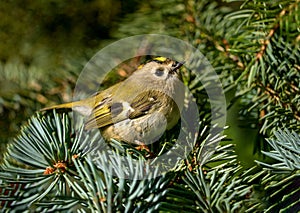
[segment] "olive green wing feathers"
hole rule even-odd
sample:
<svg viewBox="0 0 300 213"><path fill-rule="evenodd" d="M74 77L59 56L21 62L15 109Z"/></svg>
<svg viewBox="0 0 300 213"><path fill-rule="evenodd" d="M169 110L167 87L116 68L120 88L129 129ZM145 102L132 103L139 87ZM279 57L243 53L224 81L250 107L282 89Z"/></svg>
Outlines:
<svg viewBox="0 0 300 213"><path fill-rule="evenodd" d="M133 119L140 117L149 113L151 113L151 111L156 109L161 105L158 99L157 95L156 95L152 92L153 93L149 92L147 94L143 93L136 98L132 103L131 106L134 110L128 116L128 118Z"/></svg>
<svg viewBox="0 0 300 213"><path fill-rule="evenodd" d="M115 101L111 98L107 98L98 104L93 110L89 119L86 123L85 129L101 128L107 126L120 122L127 119L135 119L145 115L151 113L151 111L157 109L161 105L158 99L157 94L153 93L153 91L148 91L143 93L142 93L135 97L131 102L123 101Z"/></svg>

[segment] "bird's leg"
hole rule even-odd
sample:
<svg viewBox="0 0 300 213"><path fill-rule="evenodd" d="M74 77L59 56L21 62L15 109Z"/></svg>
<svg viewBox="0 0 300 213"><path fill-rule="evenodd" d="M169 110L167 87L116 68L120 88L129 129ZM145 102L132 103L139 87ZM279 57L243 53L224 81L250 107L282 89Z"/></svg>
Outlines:
<svg viewBox="0 0 300 213"><path fill-rule="evenodd" d="M150 149L149 148L145 143L138 140L133 141L135 142L135 144L139 145L136 147L135 148L140 151L145 150L148 152L150 152Z"/></svg>
<svg viewBox="0 0 300 213"><path fill-rule="evenodd" d="M138 140L135 140L135 144L139 145L136 147L135 148L140 151L141 151L145 150L148 154L147 153L146 157L150 157L151 158L155 156L156 155L152 152L151 152L149 148L145 143Z"/></svg>

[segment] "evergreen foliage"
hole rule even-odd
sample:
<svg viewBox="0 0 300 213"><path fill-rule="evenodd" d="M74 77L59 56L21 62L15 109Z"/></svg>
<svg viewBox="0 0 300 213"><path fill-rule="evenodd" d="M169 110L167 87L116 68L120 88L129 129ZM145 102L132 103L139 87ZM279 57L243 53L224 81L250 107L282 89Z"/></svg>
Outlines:
<svg viewBox="0 0 300 213"><path fill-rule="evenodd" d="M259 122L255 123L259 125L260 132L264 135L286 127L296 130L299 129L299 108L300 110L299 99L300 72L299 65L300 61L299 36L299 32L298 25L300 16L299 7L299 1L287 1L261 2L250 2L243 5L243 10L229 14L226 19L242 19L241 23L237 28L236 34L233 34L231 41L230 53L238 56L240 64L243 68L243 71L237 80L244 81L243 88L251 88L252 98L248 102L248 112L256 111Z"/></svg>
<svg viewBox="0 0 300 213"><path fill-rule="evenodd" d="M300 135L293 131L291 132L286 129L283 131L281 130L275 133L276 138L266 139L272 148L269 152L263 152L265 155L271 158L273 163L258 162L263 168L263 170L254 175L248 177L249 183L253 184L256 190L264 190L260 198L260 202L253 206L251 210L254 211L258 209L263 209L267 212L276 212L280 210L280 212L297 212L300 210L299 189L300 178L299 174L300 151L299 153Z"/></svg>
<svg viewBox="0 0 300 213"><path fill-rule="evenodd" d="M54 112L54 114L40 115L33 116L30 120L28 125L23 128L20 136L9 147L1 167L0 177L3 181L1 185L1 193L2 207L8 211L60 211L64 210L75 211L114 212L118 211L125 212L145 212L159 209L167 205L165 201L169 191L187 175L181 172L194 167L190 164L200 164L191 158L191 162L187 164L182 159L168 172L157 177L157 167L152 171L148 169L152 166L144 168L145 160L142 152L135 150L135 155L132 155L132 149L128 149L116 141L112 141L114 149L105 150L104 146L105 142L99 138L99 132L88 134L83 130L82 126L77 130L72 127L70 117L66 114L58 114ZM207 140L211 143L222 140L220 137L212 137L208 135L208 128L204 128L200 136L203 140L202 146L199 145L194 154L200 154L203 146ZM220 147L216 150L218 154L207 163L233 159L224 150L228 147ZM117 160L120 155L126 155L127 162L122 163ZM128 173L129 169L134 176L132 179L128 179ZM112 171L118 172L116 177ZM138 177L144 177L140 181ZM210 149L211 154L215 151ZM178 177L181 173L183 177Z"/></svg>
<svg viewBox="0 0 300 213"><path fill-rule="evenodd" d="M200 113L200 130L196 140L191 144L193 148L185 160L180 160L166 172L157 176L158 171L144 166L146 157L143 151L136 150L133 146L112 140L107 151L104 140L100 140L98 131L87 134L83 127L75 125L70 114L53 112L48 114L36 113L22 128L18 136L8 146L1 164L0 179L0 201L3 212L58 212L176 212L180 211L199 212L300 212L300 111L300 71L300 29L300 0L267 1L263 0L243 1L228 0L226 4L199 0L192 1L169 0L164 2L156 1L141 4L133 14L125 14L116 31L112 31L112 37L116 38L143 33L162 33L175 36L188 41L203 53L218 73L226 93L233 94L228 105L238 104L240 111L239 115L245 127L258 129L258 141L253 141L255 150L264 156L254 168L244 169L238 161L234 145L237 141L225 140L221 130L210 126L210 114L209 103L203 87L193 76L184 76L184 83L188 85L196 99ZM87 49L86 56L79 56L73 61L66 58L62 61L65 71L45 75L45 69L37 63L33 64L20 60L5 61L2 53L0 104L2 122L8 119L14 120L11 125L16 126L24 120L20 113L21 109L26 109L25 118L43 105L69 99L72 87L80 70L90 54ZM176 136L177 126L174 130L165 134L158 146L150 147L157 153L174 145L173 140ZM136 177L145 175L144 179L129 179L126 171L136 172ZM112 159L119 155L128 157L124 165ZM61 2L61 12L69 8ZM215 128L214 135L210 135L209 128ZM80 6L85 1L76 1ZM57 94L62 91L62 98ZM114 175L113 171L117 171L118 176Z"/></svg>

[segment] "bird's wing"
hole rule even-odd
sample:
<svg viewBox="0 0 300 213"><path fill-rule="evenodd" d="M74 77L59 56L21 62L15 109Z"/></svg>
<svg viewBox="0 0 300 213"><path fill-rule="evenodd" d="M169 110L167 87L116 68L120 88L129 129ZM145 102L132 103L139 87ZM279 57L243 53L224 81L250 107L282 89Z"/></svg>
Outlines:
<svg viewBox="0 0 300 213"><path fill-rule="evenodd" d="M134 110L127 116L131 119L134 119L147 114L150 113L151 113L152 110L156 109L161 105L157 95L156 93L152 91L148 91L137 96L133 102L132 101L131 106Z"/></svg>
<svg viewBox="0 0 300 213"><path fill-rule="evenodd" d="M111 116L112 101L111 97L107 97L100 102L96 104L91 113L89 120L86 122L85 127L87 129L100 128L112 124L112 114Z"/></svg>
<svg viewBox="0 0 300 213"><path fill-rule="evenodd" d="M114 101L110 98L103 99L93 110L90 118L87 122L85 128L88 129L99 128L107 126L116 123L120 122L126 119L134 119L145 115L160 106L158 99L157 94L153 93L153 91L148 91L143 93L142 93L135 97L131 102L123 101Z"/></svg>

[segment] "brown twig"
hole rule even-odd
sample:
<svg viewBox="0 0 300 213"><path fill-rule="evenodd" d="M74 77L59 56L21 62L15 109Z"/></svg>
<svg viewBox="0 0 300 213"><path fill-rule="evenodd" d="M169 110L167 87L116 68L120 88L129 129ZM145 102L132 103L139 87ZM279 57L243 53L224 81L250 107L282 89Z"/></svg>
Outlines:
<svg viewBox="0 0 300 213"><path fill-rule="evenodd" d="M296 4L299 3L300 2L299 0L295 2L295 4L293 4L289 5L289 7L282 10L279 14L276 19L277 20L273 27L269 32L266 38L262 41L262 45L259 52L256 55L256 59L257 61L261 59L263 56L271 39L274 35L276 31L279 27L280 26L279 24L283 16L284 17L287 13L287 12L295 8Z"/></svg>
<svg viewBox="0 0 300 213"><path fill-rule="evenodd" d="M262 88L264 88L265 93L272 99L276 100L278 104L282 106L286 109L291 109L293 113L294 118L300 121L300 113L298 108L290 103L287 103L283 102L277 92L273 90L270 86L271 85L264 86L264 85L260 83L259 86Z"/></svg>

